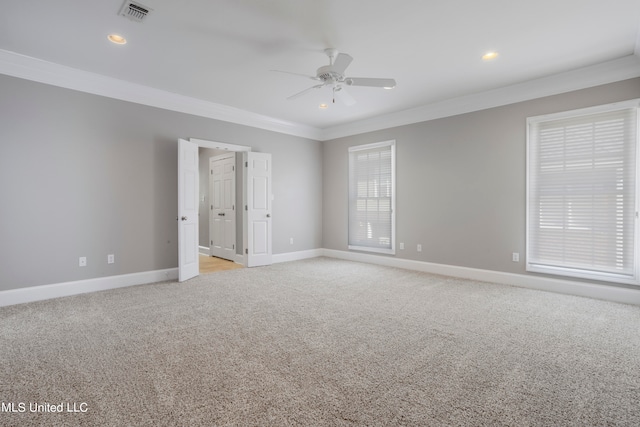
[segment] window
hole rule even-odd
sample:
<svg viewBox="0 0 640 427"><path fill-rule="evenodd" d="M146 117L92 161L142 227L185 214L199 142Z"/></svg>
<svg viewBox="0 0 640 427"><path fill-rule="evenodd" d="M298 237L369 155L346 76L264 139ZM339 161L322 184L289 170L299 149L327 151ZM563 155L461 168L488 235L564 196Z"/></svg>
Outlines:
<svg viewBox="0 0 640 427"><path fill-rule="evenodd" d="M349 152L349 249L394 254L395 250L394 238L395 230L395 140L350 147Z"/></svg>
<svg viewBox="0 0 640 427"><path fill-rule="evenodd" d="M624 283L637 284L636 232L638 112L639 100L570 112L528 118L527 177L527 270L532 271Z"/></svg>

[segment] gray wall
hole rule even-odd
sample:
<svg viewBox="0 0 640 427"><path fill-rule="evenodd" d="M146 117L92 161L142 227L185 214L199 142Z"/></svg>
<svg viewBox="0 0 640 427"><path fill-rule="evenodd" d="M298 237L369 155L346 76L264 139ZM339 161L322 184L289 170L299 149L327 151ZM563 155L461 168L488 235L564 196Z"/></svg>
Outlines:
<svg viewBox="0 0 640 427"><path fill-rule="evenodd" d="M273 250L275 254L322 247L322 148L319 142L238 125L116 100L0 75L0 263L0 290L177 267L177 139L191 137L254 147L254 151L273 153L273 211ZM80 255L89 258L87 267L77 267ZM106 259L108 253L115 253L116 263L108 266ZM289 237L295 237L295 245L289 245Z"/></svg>
<svg viewBox="0 0 640 427"><path fill-rule="evenodd" d="M323 246L328 249L347 250L348 204L348 146L396 139L397 189L397 226L396 243L405 242L405 250L396 250L396 257L407 259L506 272L525 273L526 133L526 117L574 109L640 97L640 78L471 113L327 141L323 143ZM520 263L511 262L511 252L520 252ZM422 243L423 251L418 253L415 246Z"/></svg>

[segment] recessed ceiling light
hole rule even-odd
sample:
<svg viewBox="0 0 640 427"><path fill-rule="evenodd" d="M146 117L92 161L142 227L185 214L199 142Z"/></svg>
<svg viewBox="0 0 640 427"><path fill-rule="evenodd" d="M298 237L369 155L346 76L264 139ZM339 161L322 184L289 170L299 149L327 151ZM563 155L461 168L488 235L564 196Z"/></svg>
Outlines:
<svg viewBox="0 0 640 427"><path fill-rule="evenodd" d="M127 43L127 41L124 37L117 34L109 34L107 38L108 38L108 40L115 44L123 45Z"/></svg>
<svg viewBox="0 0 640 427"><path fill-rule="evenodd" d="M387 87L383 87L383 89L387 90L391 90L395 88L395 86L389 86Z"/></svg>
<svg viewBox="0 0 640 427"><path fill-rule="evenodd" d="M490 52L488 52L482 56L482 59L485 61L489 61L497 58L499 53L492 51Z"/></svg>
<svg viewBox="0 0 640 427"><path fill-rule="evenodd" d="M322 109L327 109L328 107L328 105L324 103L323 103L319 105L319 108Z"/></svg>

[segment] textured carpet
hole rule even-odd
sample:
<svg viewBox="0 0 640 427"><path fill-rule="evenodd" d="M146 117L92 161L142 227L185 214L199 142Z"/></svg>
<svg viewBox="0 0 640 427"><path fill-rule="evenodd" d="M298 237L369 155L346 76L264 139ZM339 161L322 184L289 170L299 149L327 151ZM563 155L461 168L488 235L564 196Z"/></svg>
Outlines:
<svg viewBox="0 0 640 427"><path fill-rule="evenodd" d="M640 307L439 276L410 271L323 258L309 260L203 275L186 283L164 282L0 308L0 425L169 426L255 425L348 426L358 425L468 426L640 426ZM45 411L47 405L63 409L62 413Z"/></svg>

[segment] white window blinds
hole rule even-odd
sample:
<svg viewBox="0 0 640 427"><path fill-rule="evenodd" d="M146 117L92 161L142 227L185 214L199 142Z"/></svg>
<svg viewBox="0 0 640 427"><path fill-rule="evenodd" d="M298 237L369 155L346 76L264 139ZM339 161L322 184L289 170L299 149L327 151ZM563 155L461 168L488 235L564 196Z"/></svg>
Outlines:
<svg viewBox="0 0 640 427"><path fill-rule="evenodd" d="M349 147L349 249L362 250L385 253L394 253L395 212L395 141L385 141L385 142Z"/></svg>
<svg viewBox="0 0 640 427"><path fill-rule="evenodd" d="M608 106L584 113L565 113L549 117L529 118L528 152L527 269L531 271L629 283L636 283L635 242L636 190L637 101L631 107L628 103Z"/></svg>

